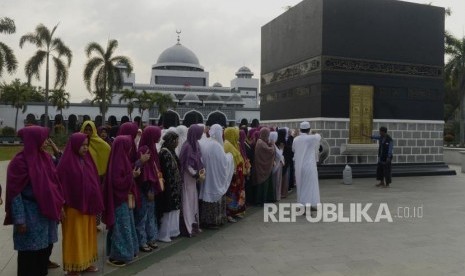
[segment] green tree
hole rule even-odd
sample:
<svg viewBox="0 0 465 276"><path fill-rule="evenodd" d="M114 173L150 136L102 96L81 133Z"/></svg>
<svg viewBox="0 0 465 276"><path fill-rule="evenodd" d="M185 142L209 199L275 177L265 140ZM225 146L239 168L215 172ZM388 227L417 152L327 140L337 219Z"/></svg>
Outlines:
<svg viewBox="0 0 465 276"><path fill-rule="evenodd" d="M39 102L44 103L45 101L45 92L43 88L39 86L39 87L32 86L32 94L31 94L29 99L27 99L31 102Z"/></svg>
<svg viewBox="0 0 465 276"><path fill-rule="evenodd" d="M111 97L115 89L121 89L123 82L123 77L120 67L124 66L127 74L131 73L133 69L132 63L128 57L122 56L113 56L118 44L117 40L109 40L107 45L106 52L97 42L92 42L87 45L85 51L89 60L85 66L84 73L84 81L89 92L95 95L95 99L100 99L102 117L102 125L104 125L106 121L105 114L107 111L107 101L102 101L101 99L108 99L108 93ZM95 90L91 90L93 85Z"/></svg>
<svg viewBox="0 0 465 276"><path fill-rule="evenodd" d="M62 110L65 108L69 108L70 104L69 97L70 99L70 94L63 89L57 89L51 91L50 100L52 106L56 107L57 111L59 111L62 116Z"/></svg>
<svg viewBox="0 0 465 276"><path fill-rule="evenodd" d="M32 88L26 83L21 83L19 79L16 79L10 83L12 84L3 83L1 87L2 92L1 95L1 101L5 103L5 104L9 104L16 109L15 126L15 131L17 131L17 124L19 109L21 109L23 114L27 109L27 103L32 93Z"/></svg>
<svg viewBox="0 0 465 276"><path fill-rule="evenodd" d="M155 92L157 93L153 93L152 96L160 114L161 115L165 113L170 107L174 107L177 105L176 104L173 100L170 94L166 94Z"/></svg>
<svg viewBox="0 0 465 276"><path fill-rule="evenodd" d="M449 58L445 66L445 70L444 70L446 81L450 81L453 89L457 89L459 96L460 102L459 106L460 118L460 144L463 145L465 144L465 130L464 126L465 120L465 36L461 39L456 38L450 34L446 32L445 37L445 53Z"/></svg>
<svg viewBox="0 0 465 276"><path fill-rule="evenodd" d="M50 59L52 59L55 69L55 78L54 89L62 89L66 84L68 77L68 70L71 64L72 56L72 52L63 42L60 38L53 37L58 26L57 24L51 31L41 23L36 28L34 33L29 33L21 37L19 45L22 48L25 43L28 42L34 45L38 48L37 52L28 60L25 66L25 73L28 78L28 82L30 83L33 76L40 80L40 67L45 61L45 68L46 72L45 81L45 125L48 126L49 86L49 69ZM66 58L67 65L63 62L62 58Z"/></svg>
<svg viewBox="0 0 465 276"><path fill-rule="evenodd" d="M13 53L12 49L5 44L0 41L0 76L1 78L4 68L11 75L17 68L17 62L16 58ZM12 34L16 32L15 24L13 20L7 17L2 17L4 18L0 18L0 33Z"/></svg>
<svg viewBox="0 0 465 276"><path fill-rule="evenodd" d="M109 104L112 102L113 95L109 93L106 93L105 95L106 99L104 102L102 98L101 99L102 94L101 94L94 92L94 98L89 102L93 105L98 105L100 113L103 114L107 112ZM105 120L102 121L105 122Z"/></svg>
<svg viewBox="0 0 465 276"><path fill-rule="evenodd" d="M138 95L136 91L135 90L125 89L122 91L121 92L121 96L119 100L119 104L120 103L123 101L127 102L127 107L128 115L131 121L132 121L132 115L134 108L134 102L133 100L137 99Z"/></svg>
<svg viewBox="0 0 465 276"><path fill-rule="evenodd" d="M149 110L154 107L155 103L155 97L151 94L144 90L137 96L137 100L136 101L138 105L139 111L141 113L141 117L143 120L143 115L146 110Z"/></svg>

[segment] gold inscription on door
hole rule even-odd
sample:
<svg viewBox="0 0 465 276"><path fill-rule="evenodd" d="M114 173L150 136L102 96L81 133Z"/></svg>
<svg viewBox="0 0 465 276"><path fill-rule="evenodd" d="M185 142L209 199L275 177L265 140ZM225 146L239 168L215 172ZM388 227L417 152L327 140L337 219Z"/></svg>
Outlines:
<svg viewBox="0 0 465 276"><path fill-rule="evenodd" d="M372 131L373 111L373 96L374 90L373 86L359 85L350 85L350 117L349 140L349 144L368 144L372 142L370 138L364 136L361 134L371 135Z"/></svg>

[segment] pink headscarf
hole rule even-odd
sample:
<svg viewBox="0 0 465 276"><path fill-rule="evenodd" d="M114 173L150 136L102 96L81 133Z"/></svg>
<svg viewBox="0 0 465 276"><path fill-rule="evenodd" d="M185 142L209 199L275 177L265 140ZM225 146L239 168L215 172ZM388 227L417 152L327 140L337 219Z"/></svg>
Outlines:
<svg viewBox="0 0 465 276"><path fill-rule="evenodd" d="M103 202L102 193L99 184L99 177L97 169L89 152L81 157L78 151L87 137L84 133L74 133L70 138L67 144L64 152L57 167L58 175L61 181L66 205L78 210L82 213L89 215L95 215L101 213L103 210Z"/></svg>
<svg viewBox="0 0 465 276"><path fill-rule="evenodd" d="M130 191L136 196L138 191L135 188L132 171L133 170L130 158L133 139L127 135L121 135L116 137L112 145L112 150L110 156L109 164L104 184L104 192L103 190L105 208L103 218L105 223L109 229L115 224L115 209L128 199L128 195Z"/></svg>
<svg viewBox="0 0 465 276"><path fill-rule="evenodd" d="M139 176L140 181L146 182L147 181L152 183L155 193L161 192L161 188L156 171L161 173L161 167L160 165L158 153L156 149L156 145L159 141L161 136L161 129L157 126L149 126L144 129L139 144L138 156L145 153L149 150L150 155L150 159L144 164L141 171L142 173L140 177Z"/></svg>
<svg viewBox="0 0 465 276"><path fill-rule="evenodd" d="M273 168L274 154L275 154L274 149L275 151L274 145L269 145L268 142L270 131L268 128L265 127L260 129L259 138L256 143L255 150L255 161L254 161L256 177L256 184L260 184L267 180L270 176Z"/></svg>
<svg viewBox="0 0 465 276"><path fill-rule="evenodd" d="M37 126L32 126L21 129L17 134L23 139L24 149L16 155L10 163L7 170L6 197L6 206L5 204L6 215L4 225L8 225L13 223L11 211L12 200L23 191L24 188L30 183L33 191L34 197L39 207L40 213L51 220L58 221L61 215L61 211L64 201L62 194L60 181L58 177L57 172L50 155L41 149L42 145L48 137L49 129Z"/></svg>
<svg viewBox="0 0 465 276"><path fill-rule="evenodd" d="M133 163L137 160L137 149L136 144L134 139L136 138L139 129L136 123L131 122L127 122L122 124L119 128L117 136L124 135L128 135L132 137L132 150L130 158L132 164Z"/></svg>
<svg viewBox="0 0 465 276"><path fill-rule="evenodd" d="M198 171L204 167L201 160L201 153L200 146L198 141L202 136L204 128L198 125L194 124L189 127L187 135L187 140L183 145L181 149L179 160L181 165L180 170L181 168L181 173L189 167L189 166Z"/></svg>

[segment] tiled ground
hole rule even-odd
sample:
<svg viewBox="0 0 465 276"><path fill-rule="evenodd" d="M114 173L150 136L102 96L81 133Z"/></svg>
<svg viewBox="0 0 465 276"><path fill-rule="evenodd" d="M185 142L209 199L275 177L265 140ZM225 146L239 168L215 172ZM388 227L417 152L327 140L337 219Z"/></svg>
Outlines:
<svg viewBox="0 0 465 276"><path fill-rule="evenodd" d="M310 223L303 217L299 217L295 223L263 223L263 210L254 207L246 218L235 224L229 225L218 231L206 231L199 237L188 239L182 239L153 253L140 256L139 260L123 269L113 271L100 260L100 274L123 275L207 275L394 275L465 275L465 175L457 168L458 176L419 177L395 178L392 189L374 188L374 179L355 179L353 185L342 185L340 180L321 180L320 185L322 202L345 203L344 212L347 216L349 203L374 203L369 213L373 218L380 203L388 203L394 222L365 223ZM16 275L16 253L12 250L11 227L0 227L0 275ZM403 215L404 207L409 207L412 214L413 207L423 207L423 218L396 218L398 207ZM61 262L60 244L56 244L53 259ZM0 164L0 183L4 184L5 170L5 162ZM62 270L50 271L49 275L62 275ZM294 194L282 202L289 202L295 199ZM102 244L104 234L100 234L100 240ZM2 221L4 214L2 210L0 217Z"/></svg>

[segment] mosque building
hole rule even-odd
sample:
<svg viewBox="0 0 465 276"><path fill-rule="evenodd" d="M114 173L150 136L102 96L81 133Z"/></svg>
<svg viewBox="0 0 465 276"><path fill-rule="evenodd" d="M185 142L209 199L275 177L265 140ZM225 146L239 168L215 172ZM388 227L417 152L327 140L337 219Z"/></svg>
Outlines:
<svg viewBox="0 0 465 276"><path fill-rule="evenodd" d="M142 84L136 83L134 73L124 75L124 84L123 89L131 89L140 93L141 91L156 92L170 95L176 104L175 108L171 109L165 114L159 114L157 107L150 111L148 120L152 123L161 121L165 127L177 124L181 122L187 125L204 122L208 124L219 123L224 125L244 119L250 120L259 118L258 97L259 80L253 77L254 73L248 68L244 66L237 70L229 88L217 82L209 86L209 74L200 63L195 53L181 44L179 37L177 43L163 51L152 68L149 84ZM119 96L114 97L114 104L119 103ZM125 68L121 66L123 73Z"/></svg>
<svg viewBox="0 0 465 276"><path fill-rule="evenodd" d="M160 93L170 95L174 102L174 106L169 108L164 114L160 114L156 106L149 111L142 114L142 122L161 125L165 127L175 126L181 124L190 125L194 123L204 123L208 125L218 123L224 126L238 123L245 118L249 123L254 119L259 119L260 115L258 98L259 94L259 81L251 70L245 66L239 68L235 74L235 78L231 80L229 88L217 82L210 86L209 81L209 73L200 63L195 53L180 43L179 32L177 43L162 52L151 69L150 80L146 83L136 83L136 77L134 73L123 75L124 83L121 91L125 89L134 90L138 93L145 91L149 93ZM71 103L69 108L63 110L63 120L69 131L74 131L79 124L86 118L94 120L98 126L101 118L99 109L97 105L92 105L88 99L80 103ZM43 124L45 117L43 103L28 103L27 112L18 114L18 130L27 123L38 124ZM120 121L122 117L127 116L127 102L123 101L120 102L121 92L114 92L114 96L106 114L107 121ZM5 126L14 127L16 110L9 105L0 105L0 127ZM49 106L49 113L50 128L55 122L60 120L60 115L53 106ZM131 117L141 116L137 107L135 107ZM124 73L125 67L120 65L121 72Z"/></svg>

